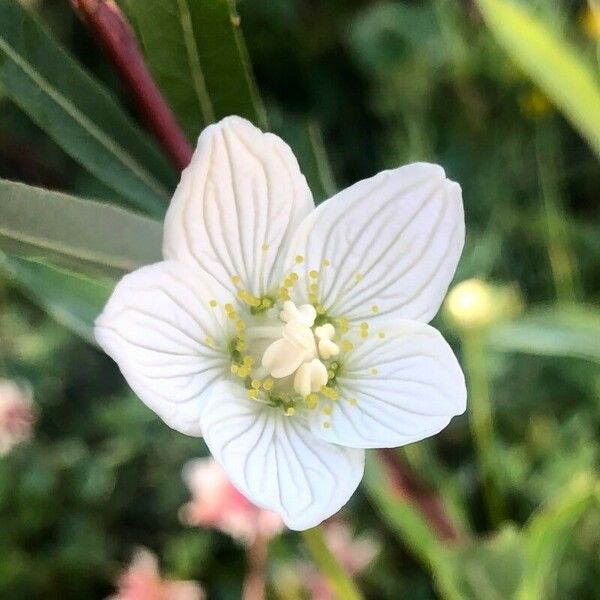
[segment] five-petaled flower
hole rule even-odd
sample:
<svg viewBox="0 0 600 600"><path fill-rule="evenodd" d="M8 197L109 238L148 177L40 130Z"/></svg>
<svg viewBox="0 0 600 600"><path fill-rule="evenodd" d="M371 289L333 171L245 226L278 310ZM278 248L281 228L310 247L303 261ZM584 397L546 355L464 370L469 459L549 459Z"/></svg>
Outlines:
<svg viewBox="0 0 600 600"><path fill-rule="evenodd" d="M290 529L309 529L337 511L349 499L363 476L365 448L402 446L435 434L466 408L464 377L451 348L428 322L437 313L454 273L464 243L464 220L460 186L446 178L443 168L422 162L379 173L342 191L317 208L291 149L276 135L261 132L242 118L230 117L206 129L174 195L164 223L163 262L141 268L121 280L96 324L96 337L142 400L173 428L190 435L201 436L236 487L258 506L278 512Z"/></svg>

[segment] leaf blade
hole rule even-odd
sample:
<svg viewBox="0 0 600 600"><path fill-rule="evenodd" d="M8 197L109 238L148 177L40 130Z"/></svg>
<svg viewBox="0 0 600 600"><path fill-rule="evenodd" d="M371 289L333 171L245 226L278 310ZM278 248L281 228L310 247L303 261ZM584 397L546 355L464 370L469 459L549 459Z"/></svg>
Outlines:
<svg viewBox="0 0 600 600"><path fill-rule="evenodd" d="M504 49L511 57L564 113L578 131L588 142L596 154L600 157L600 84L594 70L582 60L577 51L547 29L525 9L505 0L479 0L479 4L488 26Z"/></svg>
<svg viewBox="0 0 600 600"><path fill-rule="evenodd" d="M5 180L0 180L0 250L21 254L40 256L66 266L118 276L122 275L143 265L161 260L162 227L159 222L114 206Z"/></svg>
<svg viewBox="0 0 600 600"><path fill-rule="evenodd" d="M138 128L134 126L114 98L98 83L86 74L81 68L51 37L32 15L14 0L0 0L0 20L3 24L0 34L0 81L9 97L68 154L100 180L129 200L133 205L157 215L163 215L175 175L161 155Z"/></svg>

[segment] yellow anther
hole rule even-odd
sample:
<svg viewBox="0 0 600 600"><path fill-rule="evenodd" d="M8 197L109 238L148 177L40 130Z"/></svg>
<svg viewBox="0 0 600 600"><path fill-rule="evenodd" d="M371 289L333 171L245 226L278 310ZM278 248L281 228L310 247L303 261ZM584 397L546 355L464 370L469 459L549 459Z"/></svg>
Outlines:
<svg viewBox="0 0 600 600"><path fill-rule="evenodd" d="M295 258L295 262L298 264L299 264L303 263L304 259L303 256L299 255L298 254Z"/></svg>
<svg viewBox="0 0 600 600"><path fill-rule="evenodd" d="M273 303L273 302L270 298L266 298L266 297L262 299L261 304L263 307L268 308L272 307Z"/></svg>
<svg viewBox="0 0 600 600"><path fill-rule="evenodd" d="M310 303L314 305L315 304L318 302L318 298L316 294L312 293L310 293L308 297Z"/></svg>
<svg viewBox="0 0 600 600"><path fill-rule="evenodd" d="M361 322L360 324L360 328L363 329L368 329L369 327L368 323L366 322Z"/></svg>
<svg viewBox="0 0 600 600"><path fill-rule="evenodd" d="M214 339L210 336L207 336L205 339L205 344L212 347L213 346L215 345Z"/></svg>
<svg viewBox="0 0 600 600"><path fill-rule="evenodd" d="M294 283L294 281L290 278L289 277L284 280L284 284L283 284L286 288L290 288L293 287Z"/></svg>
<svg viewBox="0 0 600 600"><path fill-rule="evenodd" d="M319 288L318 284L314 283L309 285L309 291L314 294L315 294L318 292Z"/></svg>
<svg viewBox="0 0 600 600"><path fill-rule="evenodd" d="M325 314L326 310L324 306L322 305L318 305L316 308L316 310L317 314L321 315Z"/></svg>
<svg viewBox="0 0 600 600"><path fill-rule="evenodd" d="M227 313L228 318L232 320L236 320L238 317L237 312L234 310L231 311Z"/></svg>
<svg viewBox="0 0 600 600"><path fill-rule="evenodd" d="M262 251L264 252L268 251L269 247L269 244L265 243L261 246Z"/></svg>
<svg viewBox="0 0 600 600"><path fill-rule="evenodd" d="M341 332L344 333L348 332L349 328L349 323L347 319L348 318L342 317L339 322L339 327Z"/></svg>
<svg viewBox="0 0 600 600"><path fill-rule="evenodd" d="M369 333L368 330L364 329L362 331L361 329L360 336L363 338L368 338Z"/></svg>
<svg viewBox="0 0 600 600"><path fill-rule="evenodd" d="M218 305L217 301L213 299L211 301L210 299L209 305L214 308L215 307Z"/></svg>
<svg viewBox="0 0 600 600"><path fill-rule="evenodd" d="M255 399L258 397L258 390L256 389L248 389L247 392L247 394L250 398Z"/></svg>
<svg viewBox="0 0 600 600"><path fill-rule="evenodd" d="M311 270L309 273L309 277L313 279L317 279L319 276L319 272L316 270Z"/></svg>
<svg viewBox="0 0 600 600"><path fill-rule="evenodd" d="M331 423L329 421L325 421L324 423L323 421L323 428L328 429L331 427Z"/></svg>
<svg viewBox="0 0 600 600"><path fill-rule="evenodd" d="M311 393L306 397L306 401L307 405L310 409L314 409L317 405L319 401L319 397L317 393Z"/></svg>
<svg viewBox="0 0 600 600"><path fill-rule="evenodd" d="M354 346L352 342L348 340L342 340L341 345L343 351L345 352L349 352L353 350Z"/></svg>
<svg viewBox="0 0 600 600"><path fill-rule="evenodd" d="M351 398L350 397L349 402L352 406L356 406L358 404L358 400L355 398Z"/></svg>
<svg viewBox="0 0 600 600"><path fill-rule="evenodd" d="M274 383L273 379L270 378L266 378L268 379L265 379L262 385L263 389L267 391L270 391L273 387Z"/></svg>
<svg viewBox="0 0 600 600"><path fill-rule="evenodd" d="M234 311L234 306L232 304L228 303L229 304L225 304L224 309L225 307L225 311L229 313L229 312Z"/></svg>
<svg viewBox="0 0 600 600"><path fill-rule="evenodd" d="M378 336L380 339L384 339L386 336L386 335L384 331L380 331L378 334Z"/></svg>
<svg viewBox="0 0 600 600"><path fill-rule="evenodd" d="M287 416L293 416L295 413L296 412L294 407L288 407L285 411L284 415L285 414Z"/></svg>
<svg viewBox="0 0 600 600"><path fill-rule="evenodd" d="M327 267L331 265L331 264L330 260L326 259L323 259L321 263L323 267Z"/></svg>
<svg viewBox="0 0 600 600"><path fill-rule="evenodd" d="M338 392L334 389L328 386L322 386L320 392L324 395L329 398L333 400L338 400L339 396Z"/></svg>
<svg viewBox="0 0 600 600"><path fill-rule="evenodd" d="M247 345L245 340L239 340L236 344L236 350L240 352L244 352L247 348Z"/></svg>
<svg viewBox="0 0 600 600"><path fill-rule="evenodd" d="M332 362L331 364L330 362L329 368L335 371L336 370L339 368L339 363L337 362Z"/></svg>
<svg viewBox="0 0 600 600"><path fill-rule="evenodd" d="M379 307L377 305L373 305L371 308L371 312L372 310L373 314L375 314L379 313Z"/></svg>
<svg viewBox="0 0 600 600"><path fill-rule="evenodd" d="M233 363L230 365L230 369L231 373L236 374L237 374L239 369L239 365Z"/></svg>
<svg viewBox="0 0 600 600"><path fill-rule="evenodd" d="M333 379L335 376L335 371L331 369L327 369L328 379Z"/></svg>
<svg viewBox="0 0 600 600"><path fill-rule="evenodd" d="M230 278L233 284L234 283L236 285L241 281L240 277L238 275L234 275Z"/></svg>
<svg viewBox="0 0 600 600"><path fill-rule="evenodd" d="M243 364L245 365L252 366L254 363L254 358L252 357L253 356L247 355L243 357Z"/></svg>
<svg viewBox="0 0 600 600"><path fill-rule="evenodd" d="M294 282L296 282L298 280L298 276L297 273L293 272L289 274L289 279L290 279Z"/></svg>
<svg viewBox="0 0 600 600"><path fill-rule="evenodd" d="M323 408L323 413L327 415L331 415L333 411L332 407L331 406L327 406Z"/></svg>
<svg viewBox="0 0 600 600"><path fill-rule="evenodd" d="M249 376L250 374L251 369L247 366L243 366L238 369L238 376L243 379Z"/></svg>
<svg viewBox="0 0 600 600"><path fill-rule="evenodd" d="M370 372L372 376L373 375L374 376L378 374L378 369L376 368L372 368Z"/></svg>
<svg viewBox="0 0 600 600"><path fill-rule="evenodd" d="M244 331L246 329L246 325L244 321L240 319L238 319L235 326L237 331L240 332Z"/></svg>
<svg viewBox="0 0 600 600"><path fill-rule="evenodd" d="M262 384L262 381L257 379L253 379L251 382L251 388L259 390Z"/></svg>
<svg viewBox="0 0 600 600"><path fill-rule="evenodd" d="M355 278L357 282L361 282L364 277L363 274L359 272L360 273L356 273Z"/></svg>

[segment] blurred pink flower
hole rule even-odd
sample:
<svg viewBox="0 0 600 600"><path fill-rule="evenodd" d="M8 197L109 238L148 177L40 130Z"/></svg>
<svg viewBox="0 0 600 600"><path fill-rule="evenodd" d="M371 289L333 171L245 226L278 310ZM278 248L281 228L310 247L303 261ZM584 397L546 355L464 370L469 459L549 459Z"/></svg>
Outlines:
<svg viewBox="0 0 600 600"><path fill-rule="evenodd" d="M334 521L325 525L325 537L327 544L332 552L349 575L354 576L366 568L379 552L379 546L376 541L367 535L362 535L353 539L350 529L344 522ZM312 600L336 600L336 596L321 573L312 566L308 566L299 570L305 586L310 592Z"/></svg>
<svg viewBox="0 0 600 600"><path fill-rule="evenodd" d="M189 581L173 581L162 579L159 570L158 561L155 555L143 548L136 552L130 566L120 577L118 583L118 593L107 600L203 600L205 596L201 586L195 582Z"/></svg>
<svg viewBox="0 0 600 600"><path fill-rule="evenodd" d="M33 426L35 418L31 389L17 385L13 380L0 379L0 456L6 454L17 444L27 440L32 436Z"/></svg>
<svg viewBox="0 0 600 600"><path fill-rule="evenodd" d="M211 458L189 461L183 468L183 478L194 499L182 508L181 519L187 526L201 526L215 528L249 545L253 544L258 537L266 539L273 537L282 531L283 527L282 519L276 513L258 508L244 497L230 482L221 466Z"/></svg>

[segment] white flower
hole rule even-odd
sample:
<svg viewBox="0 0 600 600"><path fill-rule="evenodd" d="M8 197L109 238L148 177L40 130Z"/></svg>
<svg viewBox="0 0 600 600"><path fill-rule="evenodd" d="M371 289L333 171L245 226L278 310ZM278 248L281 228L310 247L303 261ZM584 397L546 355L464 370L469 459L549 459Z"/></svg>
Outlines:
<svg viewBox="0 0 600 600"><path fill-rule="evenodd" d="M466 395L463 374L449 346L437 331L426 324L437 312L454 273L464 241L464 221L460 187L447 179L441 166L419 163L388 171L353 185L315 209L307 184L289 147L273 134L263 133L242 118L230 117L206 129L174 195L164 226L164 262L144 267L122 279L97 322L96 337L102 348L117 361L125 378L141 399L175 430L202 437L233 483L256 505L279 513L290 529L309 529L337 511L349 499L363 476L365 448L392 447L414 442L441 431L453 416L465 411Z"/></svg>

